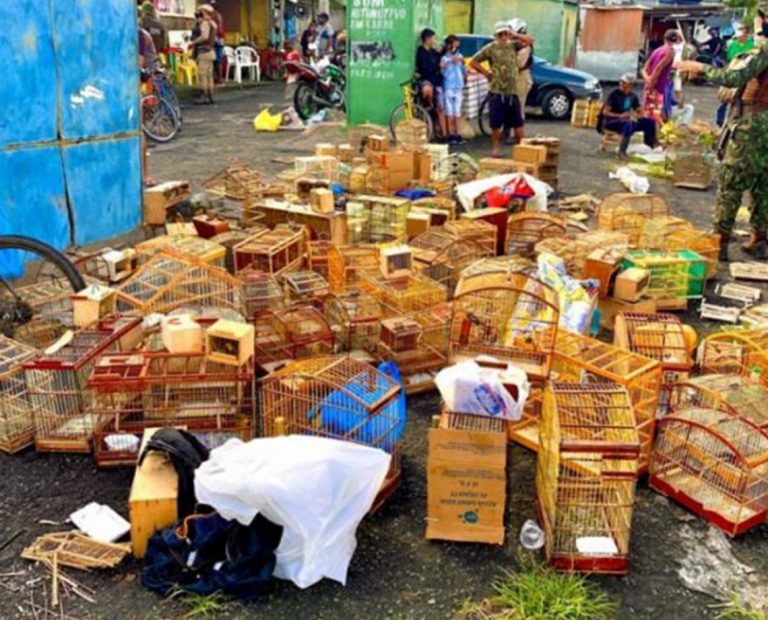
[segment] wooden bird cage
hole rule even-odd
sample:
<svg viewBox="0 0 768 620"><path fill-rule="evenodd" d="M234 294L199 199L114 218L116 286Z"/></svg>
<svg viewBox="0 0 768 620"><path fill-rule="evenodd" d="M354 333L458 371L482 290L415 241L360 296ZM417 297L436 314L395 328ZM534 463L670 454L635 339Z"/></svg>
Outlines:
<svg viewBox="0 0 768 620"><path fill-rule="evenodd" d="M650 194L614 193L605 197L598 207L596 215L597 229L601 230L622 232L628 235L629 243L634 246L638 246L644 225L649 220L669 214L668 206L664 199L658 196Z"/></svg>
<svg viewBox="0 0 768 620"><path fill-rule="evenodd" d="M327 280L329 276L328 257L331 246L331 242L323 239L317 240L308 240L306 243L306 253L307 265L309 269L323 276Z"/></svg>
<svg viewBox="0 0 768 620"><path fill-rule="evenodd" d="M768 434L750 421L721 410L698 408L677 410L660 421L650 469L649 486L676 501L731 536L742 534L756 525L764 523L768 514Z"/></svg>
<svg viewBox="0 0 768 620"><path fill-rule="evenodd" d="M135 248L140 264L146 264L148 260L164 251L169 250L181 257L195 259L213 266L224 268L226 261L226 249L214 241L193 236L177 236L163 235L138 243Z"/></svg>
<svg viewBox="0 0 768 620"><path fill-rule="evenodd" d="M100 356L104 354L130 350L141 337L141 319L120 318L100 321L95 327L77 331L69 342L53 352L44 354L23 364L30 401L34 410L35 432L35 446L38 451L90 452L91 436L110 421L88 409L89 400L86 388L87 381Z"/></svg>
<svg viewBox="0 0 768 620"><path fill-rule="evenodd" d="M754 370L760 371L762 381L768 385L768 327L763 326L751 329L714 333L706 337L702 342L698 351L698 362L700 370L703 374L719 373L724 374L750 374Z"/></svg>
<svg viewBox="0 0 768 620"><path fill-rule="evenodd" d="M657 361L661 363L662 375L659 395L658 414L665 415L669 408L670 393L675 383L687 380L693 367L692 347L683 325L677 316L669 314L620 313L616 318L614 334L614 344L618 347Z"/></svg>
<svg viewBox="0 0 768 620"><path fill-rule="evenodd" d="M414 251L416 264L423 274L444 285L448 292L449 297L453 296L457 283L464 269L482 259L489 256L487 249L472 241L458 239L438 228L429 230L413 239L410 244Z"/></svg>
<svg viewBox="0 0 768 620"><path fill-rule="evenodd" d="M372 246L354 246L350 245L340 246L333 245L329 248L328 255L329 282L332 292L342 292L350 288L358 288L363 275L375 275L379 273L379 266L380 260L378 247Z"/></svg>
<svg viewBox="0 0 768 620"><path fill-rule="evenodd" d="M497 234L497 227L483 220L463 219L456 220L447 222L444 226L445 231L457 238L468 241L472 241L481 247L486 251L488 256L492 256L496 255Z"/></svg>
<svg viewBox="0 0 768 620"><path fill-rule="evenodd" d="M311 306L304 305L272 310L265 310L258 313L254 319L255 333L255 361L264 370L270 370L288 361L329 354L334 351L334 334L328 322L320 311Z"/></svg>
<svg viewBox="0 0 768 620"><path fill-rule="evenodd" d="M672 391L670 409L671 413L691 408L701 408L721 410L746 419L763 429L768 429L768 387L759 382L740 375L730 375L712 374L693 378L675 385Z"/></svg>
<svg viewBox="0 0 768 620"><path fill-rule="evenodd" d="M665 240L665 250L673 252L680 252L684 250L694 252L706 260L706 278L709 279L715 276L717 271L720 239L718 234L703 230L691 228L681 228L670 233Z"/></svg>
<svg viewBox="0 0 768 620"><path fill-rule="evenodd" d="M258 171L251 169L239 162L233 161L227 168L202 182L204 188L215 195L240 201L259 194L265 186Z"/></svg>
<svg viewBox="0 0 768 620"><path fill-rule="evenodd" d="M404 198L379 195L358 195L351 201L347 203L348 225L348 240L353 243L376 243L407 240L406 225L406 218L411 206L411 202Z"/></svg>
<svg viewBox="0 0 768 620"><path fill-rule="evenodd" d="M638 476L647 471L653 442L661 381L661 364L655 360L589 337L561 329L557 336L551 377L554 381L582 384L616 384L626 388L633 409L640 446L638 466ZM533 449L538 449L537 425L533 431L521 427L516 433L527 442L514 439ZM528 445L535 441L535 446Z"/></svg>
<svg viewBox="0 0 768 620"><path fill-rule="evenodd" d="M256 224L246 229L233 229L214 236L210 240L220 245L225 248L225 258L224 265L227 271L231 274L235 274L234 247L253 236L268 230L266 226L260 224Z"/></svg>
<svg viewBox="0 0 768 620"><path fill-rule="evenodd" d="M545 239L536 244L535 253L549 252L556 255L564 261L569 274L576 278L585 278L584 269L587 257L596 250L604 250L620 256L628 249L628 237L625 233L612 231L596 230L574 235L571 239L553 237Z"/></svg>
<svg viewBox="0 0 768 620"><path fill-rule="evenodd" d="M118 287L118 311L137 311L145 316L150 313L157 312L166 314L177 308L186 306L221 307L242 311L242 282L225 271L202 261L173 253L169 250L165 250L141 267L131 279Z"/></svg>
<svg viewBox="0 0 768 620"><path fill-rule="evenodd" d="M565 221L561 218L544 213L528 212L512 214L508 220L507 226L506 249L507 254L511 256L519 255L528 258L533 258L536 244L543 239L554 237L559 238L567 238L568 234Z"/></svg>
<svg viewBox="0 0 768 620"><path fill-rule="evenodd" d="M78 531L67 531L69 532L50 533L40 536L20 554L22 558L42 563L53 571L58 571L58 567L68 567L84 570L95 568L112 568L118 565L130 551L130 546L126 544L120 544L98 541ZM61 576L54 572L54 579L58 580Z"/></svg>
<svg viewBox="0 0 768 620"><path fill-rule="evenodd" d="M136 461L142 436L147 427L181 426L196 435L210 449L222 444L231 437L250 440L255 412L254 373L252 359L240 366L211 362L204 353L169 353L165 351L145 351L136 353L101 356L94 367L87 384L90 401L88 409L97 419L109 421L93 434L93 449L96 462L101 466L133 465Z"/></svg>
<svg viewBox="0 0 768 620"><path fill-rule="evenodd" d="M459 294L454 297L450 334L451 357L453 361L484 355L489 355L503 362L510 362L524 369L531 380L546 380L549 375L560 313L557 293L544 283L521 272L516 272L509 274L493 274L468 280Z"/></svg>
<svg viewBox="0 0 768 620"><path fill-rule="evenodd" d="M638 245L640 248L662 250L667 249L667 238L674 233L683 230L693 230L693 224L688 220L674 216L668 215L666 216L660 216L647 220L643 227Z"/></svg>
<svg viewBox="0 0 768 620"><path fill-rule="evenodd" d="M113 284L129 277L137 269L138 257L134 249L116 250L105 248L97 252L78 256L72 260L78 270L82 274L106 284Z"/></svg>
<svg viewBox="0 0 768 620"><path fill-rule="evenodd" d="M243 270L239 275L243 283L243 297L245 309L245 315L251 320L259 311L270 309L278 309L285 306L285 294L277 279L272 275L250 269Z"/></svg>
<svg viewBox="0 0 768 620"><path fill-rule="evenodd" d="M370 294L355 290L349 290L344 292L330 295L323 301L323 312L330 326L335 338L337 352L348 352L359 351L374 352L378 340L382 313L380 304L376 298Z"/></svg>
<svg viewBox="0 0 768 620"><path fill-rule="evenodd" d="M626 574L629 567L629 543L640 447L630 398L626 388L615 384L599 383L590 385L553 382L545 388L541 432L541 445L537 459L536 486L539 510L545 535L547 559L556 570L590 573Z"/></svg>
<svg viewBox="0 0 768 620"><path fill-rule="evenodd" d="M289 303L321 303L324 298L330 294L329 285L325 278L319 274L312 271L304 270L286 274L283 278L285 284L286 296Z"/></svg>
<svg viewBox="0 0 768 620"><path fill-rule="evenodd" d="M294 230L287 226L279 226L274 229L261 232L246 240L234 246L235 269L238 273L247 267L277 276L299 269L303 263L305 236L304 227Z"/></svg>
<svg viewBox="0 0 768 620"><path fill-rule="evenodd" d="M448 298L447 288L442 284L424 275L416 273L408 277L397 280L388 280L380 273L373 275L363 275L358 284L360 289L373 295L380 302L384 317L397 316L427 309L432 306L446 302Z"/></svg>
<svg viewBox="0 0 768 620"><path fill-rule="evenodd" d="M629 251L623 258L622 265L624 269L634 267L648 270L650 274L648 294L655 298L660 309L687 309L687 299L702 298L708 271L707 260L695 252L689 250L671 251Z"/></svg>
<svg viewBox="0 0 768 620"><path fill-rule="evenodd" d="M455 200L451 198L447 198L435 196L414 200L412 203L412 211L427 211L436 215L441 214L444 221L452 221L457 219L457 204Z"/></svg>
<svg viewBox="0 0 768 620"><path fill-rule="evenodd" d="M23 364L32 360L39 354L34 348L0 335L0 450L9 453L13 453L33 443L35 429L32 406L29 397L24 375Z"/></svg>
<svg viewBox="0 0 768 620"><path fill-rule="evenodd" d="M459 294L468 280L477 277L482 277L488 274L509 274L515 272L524 272L530 275L535 275L537 269L535 265L531 260L517 256L500 256L498 257L489 257L481 259L464 268L461 273L455 289L455 294Z"/></svg>
<svg viewBox="0 0 768 620"><path fill-rule="evenodd" d="M295 158L295 172L296 178L319 179L325 180L332 183L339 181L340 167L340 162L336 157L328 156L307 156Z"/></svg>

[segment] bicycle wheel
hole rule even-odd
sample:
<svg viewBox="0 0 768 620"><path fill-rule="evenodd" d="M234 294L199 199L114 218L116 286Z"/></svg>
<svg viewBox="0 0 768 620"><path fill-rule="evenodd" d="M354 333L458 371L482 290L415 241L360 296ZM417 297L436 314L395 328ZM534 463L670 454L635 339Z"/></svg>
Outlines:
<svg viewBox="0 0 768 620"><path fill-rule="evenodd" d="M174 138L179 128L179 119L170 103L163 98L155 94L148 94L141 98L142 120L142 127L145 134L151 139L157 142L164 143Z"/></svg>
<svg viewBox="0 0 768 620"><path fill-rule="evenodd" d="M487 137L491 136L490 117L490 109L489 98L487 95L480 107L478 115L478 126L481 134Z"/></svg>
<svg viewBox="0 0 768 620"><path fill-rule="evenodd" d="M39 348L45 348L71 325L71 295L84 289L87 284L72 262L63 254L47 244L28 237L11 235L0 237L0 332Z"/></svg>
<svg viewBox="0 0 768 620"><path fill-rule="evenodd" d="M399 124L407 120L419 120L425 123L427 132L427 139L430 143L434 136L434 125L430 114L424 107L418 104L412 104L412 119L407 118L405 102L396 107L391 113L389 122L390 130L393 140L397 143L397 137L396 130Z"/></svg>
<svg viewBox="0 0 768 620"><path fill-rule="evenodd" d="M162 81L162 88L159 95L169 103L178 117L179 125L179 129L180 131L183 120L181 108L177 93L176 92L172 85L164 75Z"/></svg>

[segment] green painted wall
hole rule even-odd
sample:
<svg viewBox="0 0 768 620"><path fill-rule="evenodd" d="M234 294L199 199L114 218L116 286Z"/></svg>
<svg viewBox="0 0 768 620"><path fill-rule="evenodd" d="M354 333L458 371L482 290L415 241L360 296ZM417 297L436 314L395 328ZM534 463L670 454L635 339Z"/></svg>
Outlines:
<svg viewBox="0 0 768 620"><path fill-rule="evenodd" d="M528 31L535 39L536 54L556 64L564 64L575 48L578 17L578 5L565 2L561 0L475 0L474 25L474 34L492 34L496 22L519 17L528 23Z"/></svg>

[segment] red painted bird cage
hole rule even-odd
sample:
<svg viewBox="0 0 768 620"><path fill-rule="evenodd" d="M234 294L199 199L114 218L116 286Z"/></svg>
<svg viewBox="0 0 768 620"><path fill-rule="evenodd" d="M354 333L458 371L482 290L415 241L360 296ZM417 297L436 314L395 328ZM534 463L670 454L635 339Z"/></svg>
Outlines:
<svg viewBox="0 0 768 620"><path fill-rule="evenodd" d="M29 397L24 375L23 364L34 359L39 354L35 349L0 335L0 450L9 453L13 453L33 443L35 429L32 406Z"/></svg>
<svg viewBox="0 0 768 620"><path fill-rule="evenodd" d="M334 353L334 334L327 320L319 310L311 306L304 305L272 310L264 310L257 314L254 320L255 332L255 361L265 372L280 367L289 361Z"/></svg>

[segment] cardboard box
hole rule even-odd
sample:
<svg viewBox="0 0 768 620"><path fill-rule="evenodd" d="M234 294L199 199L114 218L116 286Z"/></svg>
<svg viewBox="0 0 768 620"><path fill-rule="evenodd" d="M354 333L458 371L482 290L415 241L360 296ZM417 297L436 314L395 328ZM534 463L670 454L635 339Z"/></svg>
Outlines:
<svg viewBox="0 0 768 620"><path fill-rule="evenodd" d="M384 154L382 165L388 169L392 173L408 173L412 180L414 174L414 158L412 152L402 151L401 152L389 151Z"/></svg>
<svg viewBox="0 0 768 620"><path fill-rule="evenodd" d="M652 314L657 312L657 301L648 295L635 302L629 302L615 299L612 297L601 298L598 302L598 307L600 315L600 327L613 332L615 316L620 313L647 313Z"/></svg>
<svg viewBox="0 0 768 620"><path fill-rule="evenodd" d="M602 251L604 250L596 250L587 256L584 265L583 279L596 279L599 283L599 295L604 298L610 294L613 282L620 269L620 258L613 258Z"/></svg>
<svg viewBox="0 0 768 620"><path fill-rule="evenodd" d="M406 217L406 233L409 240L427 231L431 224L431 215L426 212L411 211Z"/></svg>
<svg viewBox="0 0 768 620"><path fill-rule="evenodd" d="M338 157L341 162L349 164L353 162L355 150L351 144L345 144L347 143L338 145Z"/></svg>
<svg viewBox="0 0 768 620"><path fill-rule="evenodd" d="M319 143L315 145L315 156L326 156L337 157L338 153L338 147L331 143Z"/></svg>
<svg viewBox="0 0 768 620"><path fill-rule="evenodd" d="M492 432L472 431L438 428L429 430L429 442L427 484L427 519L426 538L455 541L488 543L502 545L505 537L506 470L507 436L505 432Z"/></svg>
<svg viewBox="0 0 768 620"><path fill-rule="evenodd" d="M513 147L512 155L514 160L522 162L537 164L544 164L547 160L547 151L546 147L542 146L526 144L520 144Z"/></svg>
<svg viewBox="0 0 768 620"><path fill-rule="evenodd" d="M415 180L421 183L427 183L431 180L432 160L430 154L416 152L413 154L414 158L414 180Z"/></svg>
<svg viewBox="0 0 768 620"><path fill-rule="evenodd" d="M139 559L144 557L149 539L155 532L173 525L177 520L178 477L172 464L162 453L150 452L136 469L129 497L129 512L131 527L131 540L134 556ZM158 429L151 428L144 431L139 454L142 453L147 442Z"/></svg>
<svg viewBox="0 0 768 620"><path fill-rule="evenodd" d="M367 142L368 148L374 151L386 151L390 149L389 137L382 135L375 134L377 135L370 135Z"/></svg>
<svg viewBox="0 0 768 620"><path fill-rule="evenodd" d="M613 293L613 297L618 300L624 301L635 302L644 296L647 292L650 280L650 273L647 269L636 268L632 267L623 271L616 276Z"/></svg>
<svg viewBox="0 0 768 620"><path fill-rule="evenodd" d="M313 210L318 213L332 213L335 209L335 198L333 193L331 190L324 188L316 188L311 190L310 195L310 203Z"/></svg>

